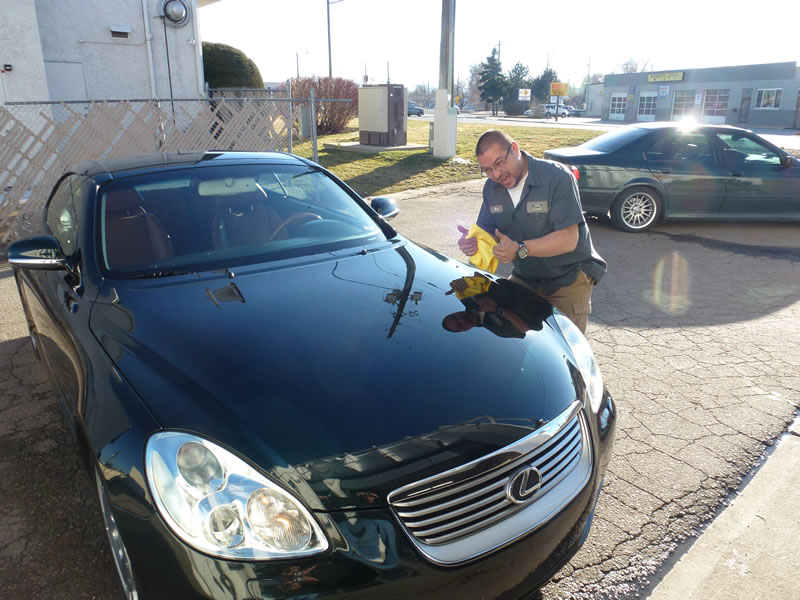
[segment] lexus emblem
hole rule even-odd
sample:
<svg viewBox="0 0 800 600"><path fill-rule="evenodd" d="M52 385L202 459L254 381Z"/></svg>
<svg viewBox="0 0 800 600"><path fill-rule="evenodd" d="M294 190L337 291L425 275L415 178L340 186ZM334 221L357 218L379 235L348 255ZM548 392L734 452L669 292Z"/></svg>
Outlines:
<svg viewBox="0 0 800 600"><path fill-rule="evenodd" d="M506 495L511 502L518 504L522 504L532 500L541 487L542 483L541 473L535 467L527 466L515 473L510 479L506 486Z"/></svg>

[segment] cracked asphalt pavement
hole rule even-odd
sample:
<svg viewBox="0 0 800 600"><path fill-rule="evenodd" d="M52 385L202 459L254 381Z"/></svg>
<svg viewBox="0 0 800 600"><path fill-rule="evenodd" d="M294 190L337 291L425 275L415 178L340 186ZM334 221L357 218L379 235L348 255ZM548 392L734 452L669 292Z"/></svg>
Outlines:
<svg viewBox="0 0 800 600"><path fill-rule="evenodd" d="M617 440L592 530L584 547L540 594L543 599L635 598L681 542L701 532L732 490L758 465L766 449L796 416L800 401L800 252L796 244L800 224L737 224L692 222L662 225L648 234L628 234L617 231L605 220L589 221L596 248L609 264L609 272L593 293L593 312L587 333L619 410ZM34 358L10 269L2 263L0 270L0 495L4 508L4 526L0 532L0 587L7 598L112 599L120 596L92 483L83 469L41 365ZM402 234L458 259L456 224L471 225L478 213L481 181L395 194L402 213L392 223Z"/></svg>

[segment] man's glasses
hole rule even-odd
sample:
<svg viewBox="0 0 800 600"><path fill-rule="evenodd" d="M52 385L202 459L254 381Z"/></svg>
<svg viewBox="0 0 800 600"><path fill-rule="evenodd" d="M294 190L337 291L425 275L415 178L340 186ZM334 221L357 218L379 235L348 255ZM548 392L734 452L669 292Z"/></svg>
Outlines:
<svg viewBox="0 0 800 600"><path fill-rule="evenodd" d="M481 176L486 177L491 173L505 165L510 151L513 145L509 144L506 152L503 158L496 160L492 166L485 168L481 168L480 172Z"/></svg>

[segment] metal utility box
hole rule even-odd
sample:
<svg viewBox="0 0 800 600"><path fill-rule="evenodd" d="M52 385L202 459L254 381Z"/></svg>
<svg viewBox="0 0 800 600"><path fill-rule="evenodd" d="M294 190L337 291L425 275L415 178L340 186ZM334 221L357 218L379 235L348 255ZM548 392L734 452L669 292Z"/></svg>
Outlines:
<svg viewBox="0 0 800 600"><path fill-rule="evenodd" d="M361 86L358 91L360 143L366 145L391 146L399 146L407 144L407 93L404 86L395 84Z"/></svg>

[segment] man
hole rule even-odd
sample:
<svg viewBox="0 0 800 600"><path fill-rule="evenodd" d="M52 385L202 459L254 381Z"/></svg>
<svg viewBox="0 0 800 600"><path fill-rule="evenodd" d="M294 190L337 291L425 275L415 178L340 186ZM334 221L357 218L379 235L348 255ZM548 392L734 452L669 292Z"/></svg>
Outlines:
<svg viewBox="0 0 800 600"><path fill-rule="evenodd" d="M481 136L475 149L482 174L488 178L483 189L483 201L476 224L494 236L498 242L492 251L501 263L514 263L511 280L526 286L550 302L566 315L585 333L591 310L591 286L600 281L606 270L606 263L594 249L580 203L577 182L571 172L561 164L534 158L522 151L511 137L499 130L489 130ZM466 238L466 228L458 227L462 234L458 247L469 257L478 251L475 237Z"/></svg>

